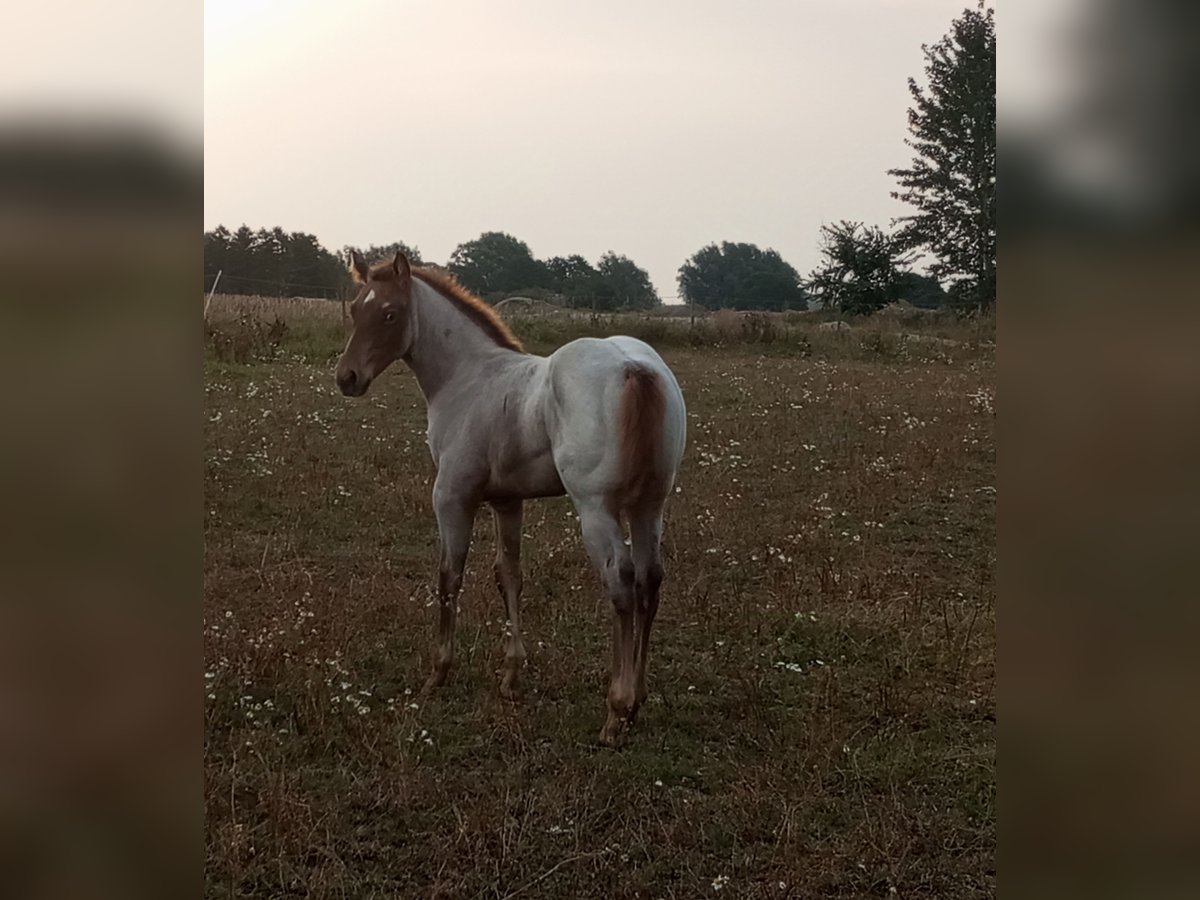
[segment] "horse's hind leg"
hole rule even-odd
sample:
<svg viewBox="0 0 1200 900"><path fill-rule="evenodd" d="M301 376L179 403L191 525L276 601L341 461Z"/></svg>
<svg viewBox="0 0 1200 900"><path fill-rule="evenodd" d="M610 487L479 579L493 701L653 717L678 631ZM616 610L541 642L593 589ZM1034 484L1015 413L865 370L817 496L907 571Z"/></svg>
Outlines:
<svg viewBox="0 0 1200 900"><path fill-rule="evenodd" d="M504 669L499 693L506 699L516 699L519 694L519 673L526 656L521 636L519 612L522 583L520 556L523 505L520 500L492 503L496 532L497 554L494 569L497 586L505 606L507 622L507 640Z"/></svg>
<svg viewBox="0 0 1200 900"><path fill-rule="evenodd" d="M647 697L646 670L651 629L659 606L659 595L663 574L661 559L661 546L663 519L661 504L629 513L632 555L635 571L636 620L637 630L634 707L631 718L635 716Z"/></svg>
<svg viewBox="0 0 1200 900"><path fill-rule="evenodd" d="M634 593L635 570L629 549L625 544L620 522L604 501L589 502L576 499L576 504L580 517L583 540L590 558L599 574L613 608L613 651L611 680L607 698L607 719L600 735L600 742L608 746L618 746L633 715L636 702L635 598Z"/></svg>

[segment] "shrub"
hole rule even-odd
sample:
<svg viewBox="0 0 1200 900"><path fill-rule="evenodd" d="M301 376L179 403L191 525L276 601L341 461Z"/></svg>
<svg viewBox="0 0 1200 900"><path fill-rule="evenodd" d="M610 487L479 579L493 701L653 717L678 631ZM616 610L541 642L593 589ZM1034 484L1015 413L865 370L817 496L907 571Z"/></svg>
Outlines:
<svg viewBox="0 0 1200 900"><path fill-rule="evenodd" d="M269 361L279 357L281 346L289 331L288 325L277 315L269 323L248 312L242 312L235 319L224 321L219 325L205 322L205 346L219 360L227 362L244 363L255 361Z"/></svg>

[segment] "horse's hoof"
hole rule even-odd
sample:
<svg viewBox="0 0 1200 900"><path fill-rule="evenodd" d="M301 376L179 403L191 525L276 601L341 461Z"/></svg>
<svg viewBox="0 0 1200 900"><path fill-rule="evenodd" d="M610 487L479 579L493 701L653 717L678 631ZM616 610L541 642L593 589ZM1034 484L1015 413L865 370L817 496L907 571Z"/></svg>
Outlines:
<svg viewBox="0 0 1200 900"><path fill-rule="evenodd" d="M435 670L427 679L421 691L422 695L428 695L437 688L444 686L448 677L448 669L446 670Z"/></svg>
<svg viewBox="0 0 1200 900"><path fill-rule="evenodd" d="M602 729L599 738L599 744L604 747L611 749L619 749L624 745L626 733L626 723L618 719L614 720L610 719Z"/></svg>
<svg viewBox="0 0 1200 900"><path fill-rule="evenodd" d="M515 683L510 684L506 681L502 681L499 687L499 694L504 700L515 703L521 699L522 692L520 687Z"/></svg>
<svg viewBox="0 0 1200 900"><path fill-rule="evenodd" d="M635 714L645 703L648 698L648 690L643 687L638 690L635 694L633 709Z"/></svg>

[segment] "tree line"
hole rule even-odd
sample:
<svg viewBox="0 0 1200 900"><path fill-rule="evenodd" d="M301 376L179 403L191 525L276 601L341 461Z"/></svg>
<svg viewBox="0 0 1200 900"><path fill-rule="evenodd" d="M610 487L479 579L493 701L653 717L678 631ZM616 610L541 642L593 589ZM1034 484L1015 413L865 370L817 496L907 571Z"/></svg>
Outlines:
<svg viewBox="0 0 1200 900"><path fill-rule="evenodd" d="M301 232L286 232L280 227L253 230L244 224L235 230L220 226L204 233L203 267L205 289L211 289L220 273L219 287L223 292L269 296L302 296L336 299L353 290L347 267L348 247L335 254L320 244L315 236ZM372 260L391 256L398 250L403 251L415 265L421 262L418 250L398 242L387 245L370 247L363 251Z"/></svg>
<svg viewBox="0 0 1200 900"><path fill-rule="evenodd" d="M730 241L703 247L682 264L677 275L681 298L703 308L783 310L817 306L864 315L900 299L925 308L949 304L961 309L984 309L994 305L996 288L995 163L995 13L981 4L953 21L950 32L935 45L922 47L928 86L923 89L910 77L909 146L916 153L909 167L889 170L900 186L892 195L910 205L915 212L895 220L893 232L849 220L821 226L819 264L805 279L774 250ZM492 231L457 246L444 266L470 289L492 302L517 293L573 307L600 310L649 309L661 302L646 271L625 255L606 252L594 265L581 255L537 259L526 243L504 232ZM349 246L334 255L312 235L275 228L253 231L244 225L233 232L222 226L204 234L205 287L211 287L218 271L223 271L221 289L234 293L339 297L352 291L345 264ZM401 250L416 264L424 262L418 249L401 242L359 249L367 259L386 258ZM928 276L912 270L921 254L928 258Z"/></svg>
<svg viewBox="0 0 1200 900"><path fill-rule="evenodd" d="M594 266L581 255L536 260L526 243L504 232L488 232L457 246L444 266L470 289L491 302L519 293L572 306L601 310L653 308L660 302L647 272L626 256L611 252L605 253ZM299 232L289 233L280 228L252 230L246 224L232 231L222 225L204 234L204 275L206 288L212 287L220 271L222 291L272 296L299 295L334 298L352 293L353 287L345 263L350 246L333 253L321 245L314 236ZM415 265L428 264L417 247L399 242L357 249L369 260L389 258L399 250Z"/></svg>

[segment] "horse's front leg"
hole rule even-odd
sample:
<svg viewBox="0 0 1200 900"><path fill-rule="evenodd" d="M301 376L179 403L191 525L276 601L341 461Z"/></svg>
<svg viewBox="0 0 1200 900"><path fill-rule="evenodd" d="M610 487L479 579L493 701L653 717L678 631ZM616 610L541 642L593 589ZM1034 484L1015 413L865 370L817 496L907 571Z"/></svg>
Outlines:
<svg viewBox="0 0 1200 900"><path fill-rule="evenodd" d="M435 484L434 493L434 510L438 525L440 549L437 588L439 607L438 628L433 670L425 689L443 685L447 678L454 659L454 634L458 602L477 504L468 501L460 494Z"/></svg>
<svg viewBox="0 0 1200 900"><path fill-rule="evenodd" d="M497 586L504 604L507 623L507 642L503 675L500 686L500 693L505 699L514 700L520 695L519 674L526 657L521 635L520 620L520 602L522 587L522 578L520 558L523 504L520 500L492 502L496 532L497 553L494 570Z"/></svg>

